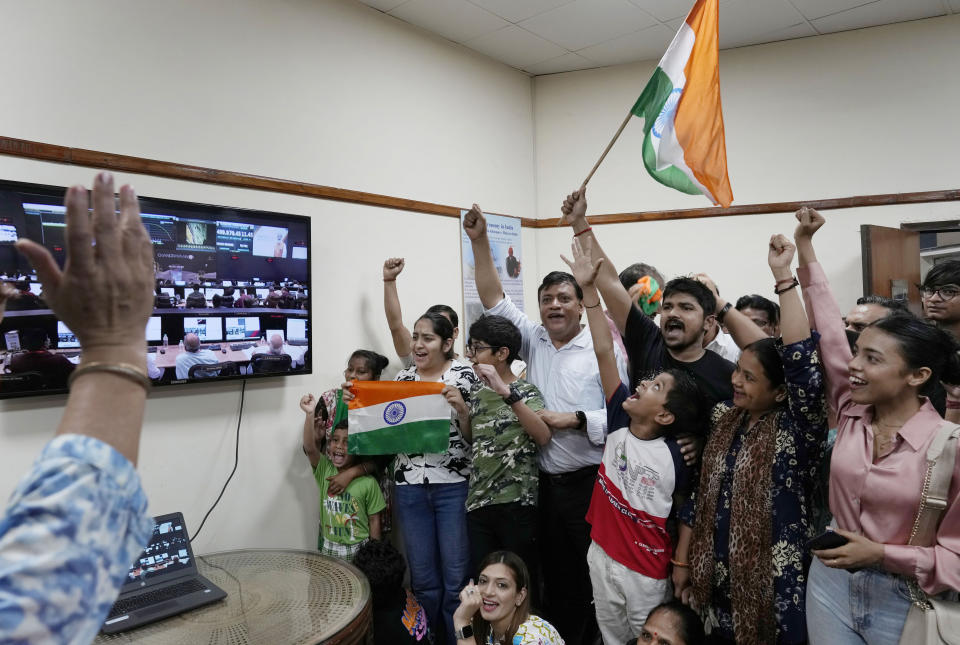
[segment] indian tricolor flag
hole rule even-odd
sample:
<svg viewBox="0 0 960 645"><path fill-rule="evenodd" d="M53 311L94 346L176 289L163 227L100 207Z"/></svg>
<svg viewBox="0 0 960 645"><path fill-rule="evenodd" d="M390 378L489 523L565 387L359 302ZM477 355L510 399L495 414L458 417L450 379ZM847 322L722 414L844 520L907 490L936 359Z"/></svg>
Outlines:
<svg viewBox="0 0 960 645"><path fill-rule="evenodd" d="M448 449L452 408L441 393L444 383L409 381L354 381L351 390L355 396L348 404L348 453L353 454L442 453Z"/></svg>
<svg viewBox="0 0 960 645"><path fill-rule="evenodd" d="M718 0L697 0L660 62L658 67L632 109L632 114L644 118L643 161L649 173L663 184L689 194L704 193L713 203L728 207L733 199L728 177L718 69Z"/></svg>

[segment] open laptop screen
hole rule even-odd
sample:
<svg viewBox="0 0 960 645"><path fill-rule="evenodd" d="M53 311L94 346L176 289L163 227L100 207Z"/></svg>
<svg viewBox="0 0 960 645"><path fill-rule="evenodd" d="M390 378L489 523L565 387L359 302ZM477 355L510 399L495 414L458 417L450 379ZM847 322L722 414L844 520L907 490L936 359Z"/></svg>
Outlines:
<svg viewBox="0 0 960 645"><path fill-rule="evenodd" d="M194 574L196 569L186 528L181 513L175 513L156 517L154 529L150 541L144 551L132 565L124 582L123 592L162 582L186 573Z"/></svg>

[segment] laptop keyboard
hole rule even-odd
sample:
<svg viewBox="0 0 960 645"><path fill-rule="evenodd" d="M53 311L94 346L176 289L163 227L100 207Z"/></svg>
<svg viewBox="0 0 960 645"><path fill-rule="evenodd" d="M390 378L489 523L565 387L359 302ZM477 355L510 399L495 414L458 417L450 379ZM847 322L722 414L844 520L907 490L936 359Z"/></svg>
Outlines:
<svg viewBox="0 0 960 645"><path fill-rule="evenodd" d="M192 579L182 583L142 594L132 598L117 601L108 615L108 619L121 615L127 614L133 611L168 600L174 599L195 592L207 589L204 584L195 579Z"/></svg>

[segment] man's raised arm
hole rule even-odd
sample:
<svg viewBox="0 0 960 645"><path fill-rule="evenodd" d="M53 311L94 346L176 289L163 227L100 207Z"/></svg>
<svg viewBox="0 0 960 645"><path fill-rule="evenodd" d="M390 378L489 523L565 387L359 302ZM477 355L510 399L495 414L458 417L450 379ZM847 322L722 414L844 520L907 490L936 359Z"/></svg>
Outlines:
<svg viewBox="0 0 960 645"><path fill-rule="evenodd" d="M486 221L478 204L474 204L463 220L463 229L471 241L473 251L475 267L475 282L481 302L486 309L493 308L503 297L503 288L494 265L487 234Z"/></svg>
<svg viewBox="0 0 960 645"><path fill-rule="evenodd" d="M568 196L561 207L564 221L570 224L574 232L574 237L584 242L589 241L594 261L602 261L595 282L611 317L622 334L625 330L627 319L632 303L629 295L621 283L615 267L600 245L586 219L587 202L584 190L577 190Z"/></svg>

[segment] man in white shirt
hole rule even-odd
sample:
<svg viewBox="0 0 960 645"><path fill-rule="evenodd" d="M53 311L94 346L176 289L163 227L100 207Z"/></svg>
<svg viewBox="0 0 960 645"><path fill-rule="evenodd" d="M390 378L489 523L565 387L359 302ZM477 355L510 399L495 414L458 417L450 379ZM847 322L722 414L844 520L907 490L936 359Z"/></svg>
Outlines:
<svg viewBox="0 0 960 645"><path fill-rule="evenodd" d="M291 356L291 368L300 366L303 362L303 357L307 347L298 347L287 345L284 340L282 335L278 334L273 334L266 345L260 345L252 349L251 356L259 354L264 354L277 356L285 354Z"/></svg>
<svg viewBox="0 0 960 645"><path fill-rule="evenodd" d="M543 604L545 617L556 627L568 644L593 643L597 630L592 604L592 590L585 556L590 543L590 525L585 521L607 431L604 395L590 333L579 323L583 313L582 291L571 274L557 271L547 274L538 291L541 325L531 321L504 293L492 259L485 220L479 207L475 204L465 218L463 226L473 246L477 289L486 313L504 316L517 326L522 336L520 356L528 364L526 380L541 389L547 408L539 413L553 432L551 442L540 448L538 459L540 470L540 543L545 595ZM625 360L618 347L616 353L622 381L629 383Z"/></svg>
<svg viewBox="0 0 960 645"><path fill-rule="evenodd" d="M714 320L704 336L703 344L703 348L713 352L732 363L736 363L739 358L741 351L731 335L724 332L720 324Z"/></svg>
<svg viewBox="0 0 960 645"><path fill-rule="evenodd" d="M193 365L202 364L218 364L218 360L215 354L209 349L201 349L200 339L196 333L187 333L184 337L184 351L179 353L175 360L177 379L184 379L188 378L189 370Z"/></svg>

